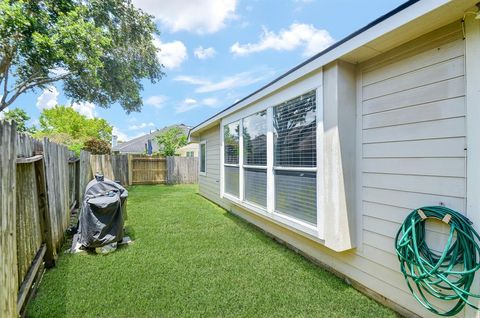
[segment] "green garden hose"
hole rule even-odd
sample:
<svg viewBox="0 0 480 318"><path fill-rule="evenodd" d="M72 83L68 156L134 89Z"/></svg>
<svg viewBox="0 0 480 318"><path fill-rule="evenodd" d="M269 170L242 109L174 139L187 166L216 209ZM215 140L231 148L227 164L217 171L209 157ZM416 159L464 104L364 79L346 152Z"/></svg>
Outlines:
<svg viewBox="0 0 480 318"><path fill-rule="evenodd" d="M452 316L461 311L466 304L478 310L480 310L467 299L471 297L480 298L480 296L469 292L474 280L475 273L480 267L480 248L478 244L480 236L474 229L470 220L461 214L443 206L430 206L414 210L406 218L396 236L396 251L400 264L400 268L405 277L408 286L414 297L428 310L442 316ZM425 239L426 235L425 225L428 218L434 218L449 224L450 228L448 240L443 252L439 253L430 249ZM449 311L440 310L430 302L431 296L438 299L456 303Z"/></svg>

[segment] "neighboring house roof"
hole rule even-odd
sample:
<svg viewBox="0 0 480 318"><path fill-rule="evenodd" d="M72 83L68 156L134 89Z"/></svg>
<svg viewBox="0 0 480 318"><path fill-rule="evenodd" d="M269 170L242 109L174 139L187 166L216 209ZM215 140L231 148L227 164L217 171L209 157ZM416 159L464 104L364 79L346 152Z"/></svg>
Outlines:
<svg viewBox="0 0 480 318"><path fill-rule="evenodd" d="M194 137L200 132L217 124L219 120L226 116L252 104L260 99L285 87L290 83L319 69L325 65L336 60L341 59L350 63L360 63L389 50L400 44L427 33L447 23L455 21L469 7L475 5L477 0L434 0L428 1L410 0L372 22L298 65L257 90L207 119L191 129L190 134Z"/></svg>
<svg viewBox="0 0 480 318"><path fill-rule="evenodd" d="M183 130L186 135L188 135L190 129L191 128L183 124L176 124L178 125L173 125L165 127L161 129L156 130L150 133L130 140L126 142L120 143L111 148L113 152L128 153L145 153L145 145L149 139L152 140L152 144L153 152L159 151L159 147L155 140L155 137L168 130L174 127L178 127Z"/></svg>

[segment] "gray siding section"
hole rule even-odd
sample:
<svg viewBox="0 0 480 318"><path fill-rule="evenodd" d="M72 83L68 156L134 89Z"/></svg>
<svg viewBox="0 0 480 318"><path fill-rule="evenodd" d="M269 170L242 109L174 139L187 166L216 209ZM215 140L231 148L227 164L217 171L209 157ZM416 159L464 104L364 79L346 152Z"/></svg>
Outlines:
<svg viewBox="0 0 480 318"><path fill-rule="evenodd" d="M200 141L206 141L206 175L199 175L199 193L214 202L228 209L229 205L227 201L220 198L220 147L221 149L220 140L220 126L216 126L202 133L200 137Z"/></svg>
<svg viewBox="0 0 480 318"><path fill-rule="evenodd" d="M361 171L360 198L361 196L363 256L383 268L384 275L375 275L391 288L409 297L409 292L405 287L394 248L396 233L407 214L412 210L422 206L443 204L453 209L464 212L466 207L466 146L464 67L464 43L457 28L451 32L446 32L423 43L423 47L402 57L400 50L368 64L361 73L360 95L361 99L360 108L361 159L358 167ZM446 227L439 225L431 225L427 234L430 247L440 250L446 242ZM449 308L445 303L439 304L439 308ZM400 54L399 58L392 58L391 54Z"/></svg>

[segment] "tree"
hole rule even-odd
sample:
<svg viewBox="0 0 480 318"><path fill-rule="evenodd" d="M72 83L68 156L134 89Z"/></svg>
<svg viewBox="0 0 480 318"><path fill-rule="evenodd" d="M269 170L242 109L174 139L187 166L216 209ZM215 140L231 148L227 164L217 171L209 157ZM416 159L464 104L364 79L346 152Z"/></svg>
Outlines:
<svg viewBox="0 0 480 318"><path fill-rule="evenodd" d="M156 137L156 141L159 146L160 150L160 154L164 156L175 156L177 150L187 144L187 137L184 132L180 127L172 127L162 133Z"/></svg>
<svg viewBox="0 0 480 318"><path fill-rule="evenodd" d="M105 108L118 101L127 113L141 110L142 102L139 92L143 89L141 79L147 79L154 83L162 78L163 72L156 56L158 50L153 43L154 35L159 33L154 22L153 17L132 5L131 0L0 0L0 112L10 105L22 94L37 88L43 89L61 80L66 95L74 101L88 101Z"/></svg>
<svg viewBox="0 0 480 318"><path fill-rule="evenodd" d="M111 149L109 143L105 141L100 139L93 138L88 140L87 140L84 145L83 150L85 150L95 155L106 154L110 154Z"/></svg>
<svg viewBox="0 0 480 318"><path fill-rule="evenodd" d="M48 137L53 141L67 145L69 149L78 153L84 146L87 141L91 139L101 140L108 143L111 139L112 135L112 127L105 119L97 118L90 119L74 110L71 106L57 106L50 109L44 109L40 116L40 126L38 131L34 136L38 138Z"/></svg>
<svg viewBox="0 0 480 318"><path fill-rule="evenodd" d="M30 118L25 111L19 108L14 108L16 109L9 110L4 112L4 119L8 121L14 121L16 124L17 131L23 133L27 133L31 134L35 133L36 130L34 126L30 127L27 127L26 122L31 119Z"/></svg>

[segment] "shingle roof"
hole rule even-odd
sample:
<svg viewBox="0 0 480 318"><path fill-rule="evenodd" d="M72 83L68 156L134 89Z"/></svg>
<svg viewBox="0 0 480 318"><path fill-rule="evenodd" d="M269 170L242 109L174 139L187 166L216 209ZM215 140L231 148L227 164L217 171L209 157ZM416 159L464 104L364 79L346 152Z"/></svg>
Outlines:
<svg viewBox="0 0 480 318"><path fill-rule="evenodd" d="M145 153L145 145L149 139L152 140L152 144L153 152L157 152L159 149L158 145L155 141L155 137L160 134L169 129L174 127L178 127L183 130L187 136L190 129L191 128L183 124L178 124L174 125L171 125L157 130L145 135L132 139L126 142L120 143L113 147L112 146L112 151L116 152L125 153Z"/></svg>

